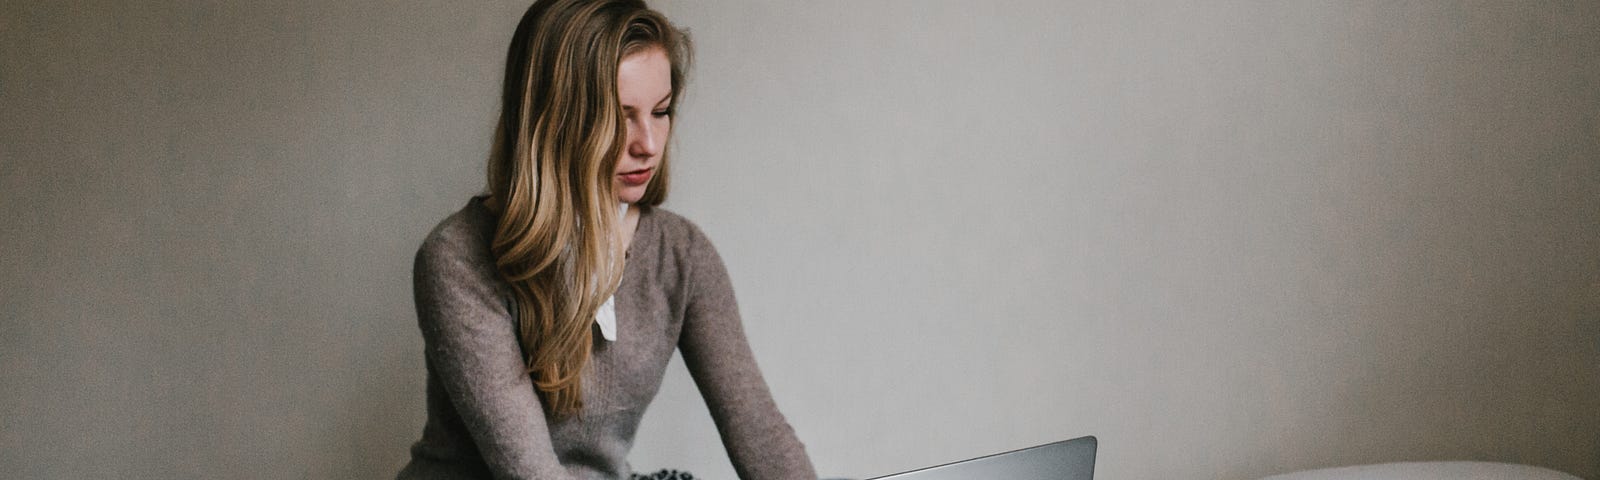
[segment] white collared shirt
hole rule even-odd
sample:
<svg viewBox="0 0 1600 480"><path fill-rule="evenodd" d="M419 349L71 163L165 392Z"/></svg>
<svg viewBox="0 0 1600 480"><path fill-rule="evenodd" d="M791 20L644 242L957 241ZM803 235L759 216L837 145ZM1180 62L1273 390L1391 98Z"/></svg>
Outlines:
<svg viewBox="0 0 1600 480"><path fill-rule="evenodd" d="M603 338L609 341L615 341L617 337L616 317L615 306L615 296L614 294L601 305L596 314L595 320L600 329ZM619 210L619 216L625 223L628 207L628 203L620 203Z"/></svg>

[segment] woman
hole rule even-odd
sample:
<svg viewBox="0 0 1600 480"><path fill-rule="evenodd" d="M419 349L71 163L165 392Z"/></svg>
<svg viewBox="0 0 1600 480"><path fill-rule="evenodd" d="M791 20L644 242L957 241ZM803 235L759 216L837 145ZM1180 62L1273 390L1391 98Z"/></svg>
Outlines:
<svg viewBox="0 0 1600 480"><path fill-rule="evenodd" d="M508 54L502 107L488 169L488 192L446 219L423 241L414 266L415 299L428 370L428 421L400 478L636 478L625 459L645 408L657 391L673 349L680 351L710 410L740 478L816 479L804 449L772 401L745 339L727 274L711 243L691 222L657 207L666 196L669 165L665 149L675 106L682 95L690 48L682 32L638 0L540 0L528 10L516 30Z"/></svg>

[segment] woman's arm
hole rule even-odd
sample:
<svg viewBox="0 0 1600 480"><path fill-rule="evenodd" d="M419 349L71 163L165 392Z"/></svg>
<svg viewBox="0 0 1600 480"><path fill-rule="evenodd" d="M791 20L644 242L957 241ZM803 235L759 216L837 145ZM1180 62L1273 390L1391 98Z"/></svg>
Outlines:
<svg viewBox="0 0 1600 480"><path fill-rule="evenodd" d="M686 364L700 391L716 424L725 447L740 478L748 480L791 479L816 480L816 474L803 446L777 408L757 366L744 332L731 285L725 267L715 249L697 228L690 235L687 307L679 347Z"/></svg>
<svg viewBox="0 0 1600 480"><path fill-rule="evenodd" d="M563 479L569 477L553 451L543 410L529 375L525 373L514 322L496 285L488 255L473 248L475 237L459 230L442 229L426 241L416 256L413 274L416 309L430 371L443 386L489 471L498 479Z"/></svg>

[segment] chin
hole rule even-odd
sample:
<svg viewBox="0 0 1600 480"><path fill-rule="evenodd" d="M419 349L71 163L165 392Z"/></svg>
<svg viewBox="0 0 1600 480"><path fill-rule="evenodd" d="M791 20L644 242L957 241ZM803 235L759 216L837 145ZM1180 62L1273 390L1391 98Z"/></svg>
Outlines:
<svg viewBox="0 0 1600 480"><path fill-rule="evenodd" d="M635 187L625 188L618 191L618 199L621 203L634 204L641 200L644 195L646 188L644 185L639 187Z"/></svg>

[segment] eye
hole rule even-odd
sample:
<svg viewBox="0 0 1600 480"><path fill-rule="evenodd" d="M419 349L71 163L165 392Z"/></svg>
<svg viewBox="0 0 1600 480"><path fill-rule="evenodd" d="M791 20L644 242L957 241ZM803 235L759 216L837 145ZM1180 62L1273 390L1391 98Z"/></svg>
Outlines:
<svg viewBox="0 0 1600 480"><path fill-rule="evenodd" d="M669 108L667 109L662 109L653 111L652 115L657 118L664 118L672 116L675 111L674 109Z"/></svg>

